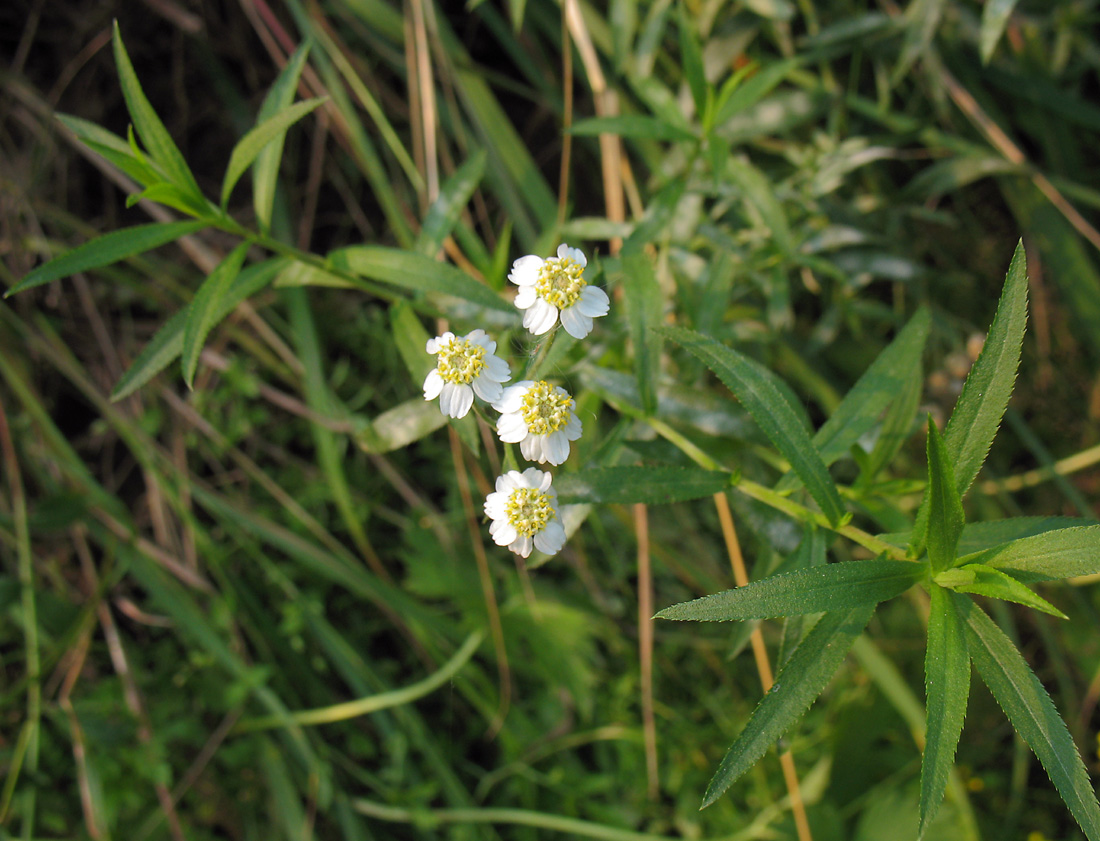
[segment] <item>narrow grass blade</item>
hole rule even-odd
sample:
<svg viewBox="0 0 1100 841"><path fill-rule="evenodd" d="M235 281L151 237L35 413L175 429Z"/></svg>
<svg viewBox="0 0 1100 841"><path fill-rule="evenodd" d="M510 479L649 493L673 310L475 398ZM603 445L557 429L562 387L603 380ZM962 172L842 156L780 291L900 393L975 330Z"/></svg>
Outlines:
<svg viewBox="0 0 1100 841"><path fill-rule="evenodd" d="M1018 0L988 0L983 7L979 41L980 56L983 64L988 64L991 59L997 43L1003 33L1009 18Z"/></svg>
<svg viewBox="0 0 1100 841"><path fill-rule="evenodd" d="M484 176L486 164L486 151L480 148L450 176L443 185L437 198L428 211L416 243L416 251L428 257L434 257L459 220L463 209L468 203Z"/></svg>
<svg viewBox="0 0 1100 841"><path fill-rule="evenodd" d="M862 605L873 604L895 597L926 576L927 570L924 565L908 561L870 560L827 564L777 575L740 587L668 607L658 613L657 618L673 620L722 621L770 618L849 609Z"/></svg>
<svg viewBox="0 0 1100 841"><path fill-rule="evenodd" d="M731 390L772 442L779 449L832 524L837 525L846 514L835 485L819 453L813 445L807 432L773 381L773 375L758 363L708 337L683 328L665 327L661 331L706 364Z"/></svg>
<svg viewBox="0 0 1100 841"><path fill-rule="evenodd" d="M720 96L714 123L719 126L736 114L756 104L782 82L791 71L801 63L800 59L794 58L776 62L760 69L750 78L742 82L726 97Z"/></svg>
<svg viewBox="0 0 1100 841"><path fill-rule="evenodd" d="M687 14L682 3L677 5L679 40L683 70L696 107L698 119L703 120L707 112L708 86L705 78L701 47L691 24L691 19Z"/></svg>
<svg viewBox="0 0 1100 841"><path fill-rule="evenodd" d="M790 254L793 250L793 239L785 212L774 192L773 186L765 175L746 160L735 157L727 158L724 174L739 188L750 205L756 209L779 249L785 254Z"/></svg>
<svg viewBox="0 0 1100 841"><path fill-rule="evenodd" d="M326 101L323 97L303 101L287 107L257 125L242 137L233 148L221 188L220 201L222 208L226 207L230 195L236 183L267 145L276 140L282 140L290 127Z"/></svg>
<svg viewBox="0 0 1100 841"><path fill-rule="evenodd" d="M958 541L964 522L964 514L951 463L947 455L943 440L931 417L929 416L927 446L928 472L929 476L927 495L929 502L929 509L927 542L929 559L933 573L937 573L954 565Z"/></svg>
<svg viewBox="0 0 1100 841"><path fill-rule="evenodd" d="M253 206L261 229L267 231L270 227L274 204L276 187L285 137L279 134L259 152L252 170L253 194ZM305 42L295 50L269 90L257 118L262 122L292 103L298 86L300 76L310 49L310 42Z"/></svg>
<svg viewBox="0 0 1100 841"><path fill-rule="evenodd" d="M697 141L696 135L684 128L670 123L660 118L647 115L622 115L611 117L598 117L579 120L570 128L569 133L575 136L593 136L601 134L613 134L624 138L671 141Z"/></svg>
<svg viewBox="0 0 1100 841"><path fill-rule="evenodd" d="M109 265L129 257L148 251L206 227L207 223L203 221L185 221L187 222L155 223L131 227L111 232L85 243L34 269L5 293L5 297L77 273Z"/></svg>
<svg viewBox="0 0 1100 841"><path fill-rule="evenodd" d="M1053 530L1022 538L960 558L960 563L980 563L1007 573L1022 580L1058 579L1100 573L1100 524Z"/></svg>
<svg viewBox="0 0 1100 841"><path fill-rule="evenodd" d="M184 328L181 361L182 374L187 385L191 389L200 352L207 335L216 324L221 301L226 295L241 268L251 243L242 242L216 266L197 291L188 309Z"/></svg>
<svg viewBox="0 0 1100 841"><path fill-rule="evenodd" d="M438 262L422 255L380 246L352 246L329 254L329 262L335 267L348 272L392 284L409 290L442 293L467 300L481 307L515 314L514 307L487 287L452 266Z"/></svg>
<svg viewBox="0 0 1100 841"><path fill-rule="evenodd" d="M624 300L634 352L635 370L642 408L646 415L653 415L657 409L656 377L659 367L663 341L661 334L653 330L661 324L663 306L661 290L648 257L642 254L633 254L623 257L623 271L620 279L624 292Z"/></svg>
<svg viewBox="0 0 1100 841"><path fill-rule="evenodd" d="M111 401L118 401L130 395L171 363L183 351L183 337L189 311L185 308L177 313L164 324L142 350L116 385L111 395ZM287 263L284 258L273 258L266 261L250 266L239 273L226 293L216 304L213 322L221 321L242 301L264 288Z"/></svg>
<svg viewBox="0 0 1100 841"><path fill-rule="evenodd" d="M661 504L708 497L729 487L731 474L694 468L664 467L628 467L594 468L560 476L555 485L560 501L570 503L632 503Z"/></svg>
<svg viewBox="0 0 1100 841"><path fill-rule="evenodd" d="M187 192L192 193L197 199L202 200L202 193L184 158L142 90L122 41L117 21L115 21L113 32L113 51L121 87L134 127L150 155L164 170L170 179Z"/></svg>
<svg viewBox="0 0 1100 841"><path fill-rule="evenodd" d="M947 575L957 574L966 578L951 588L959 592L965 592L1018 603L1063 619L1069 619L1066 615L1047 601L1036 594L1023 584L1002 571L977 563L960 566L948 571Z"/></svg>
<svg viewBox="0 0 1100 841"><path fill-rule="evenodd" d="M984 612L967 599L956 596L955 600L966 623L970 655L978 672L1014 727L1036 755L1075 819L1089 841L1100 841L1100 810L1090 778L1073 740L1045 688L1009 639Z"/></svg>
<svg viewBox="0 0 1100 841"><path fill-rule="evenodd" d="M848 610L826 614L794 651L769 692L755 709L741 734L730 748L708 786L701 808L711 805L775 743L805 712L826 686L869 621L874 611L874 605L865 605Z"/></svg>
<svg viewBox="0 0 1100 841"><path fill-rule="evenodd" d="M966 712L970 683L970 665L965 628L950 594L941 587L934 585L930 589L931 603L925 664L926 710L926 738L921 771L920 816L920 833L921 837L938 810L953 763Z"/></svg>

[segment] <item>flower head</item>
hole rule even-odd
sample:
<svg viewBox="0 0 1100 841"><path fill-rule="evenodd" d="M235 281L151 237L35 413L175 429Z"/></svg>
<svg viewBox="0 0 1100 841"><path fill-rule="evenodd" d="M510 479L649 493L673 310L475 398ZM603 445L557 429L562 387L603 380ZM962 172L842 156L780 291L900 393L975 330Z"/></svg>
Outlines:
<svg viewBox="0 0 1100 841"><path fill-rule="evenodd" d="M484 508L486 515L491 518L490 532L496 545L506 546L526 559L534 548L547 554L554 554L560 550L566 539L565 531L558 513L556 492L551 487L551 474L530 467L522 472L510 471L496 479L496 491L487 496Z"/></svg>
<svg viewBox="0 0 1100 841"><path fill-rule="evenodd" d="M425 400L432 400L439 396L441 413L454 418L464 417L471 408L474 394L489 402L500 400L503 390L502 383L510 377L510 369L505 361L494 355L497 343L490 339L482 329L476 329L463 337L456 337L451 331L429 340L426 345L427 352L438 355L437 367L428 374L423 385Z"/></svg>
<svg viewBox="0 0 1100 841"><path fill-rule="evenodd" d="M559 316L563 327L573 338L582 339L592 331L593 318L607 315L610 300L602 289L588 284L582 275L587 263L583 253L562 243L557 250L557 257L545 259L532 255L521 257L514 262L508 279L520 287L515 299L516 306L525 311L523 325L536 335L545 334L557 323Z"/></svg>
<svg viewBox="0 0 1100 841"><path fill-rule="evenodd" d="M503 389L502 397L492 406L502 414L497 424L498 435L503 442L519 443L522 455L529 460L560 466L568 457L570 441L578 439L582 433L582 424L574 412L575 401L565 390L544 381L523 381Z"/></svg>

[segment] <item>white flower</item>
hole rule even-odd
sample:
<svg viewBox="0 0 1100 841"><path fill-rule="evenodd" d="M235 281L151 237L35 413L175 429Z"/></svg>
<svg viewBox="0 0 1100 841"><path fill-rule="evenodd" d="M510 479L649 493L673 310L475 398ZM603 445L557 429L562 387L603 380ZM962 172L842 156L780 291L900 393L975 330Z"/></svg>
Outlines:
<svg viewBox="0 0 1100 841"><path fill-rule="evenodd" d="M578 439L582 433L582 424L572 409L576 403L566 390L543 381L522 381L504 389L502 396L493 406L501 415L497 423L497 431L501 440L508 443L519 443L522 454L528 460L560 466L569 456L569 442Z"/></svg>
<svg viewBox="0 0 1100 841"><path fill-rule="evenodd" d="M588 285L582 275L587 262L583 252L563 244L558 247L556 258L543 259L534 255L523 256L514 262L508 279L520 287L515 298L515 305L525 311L523 325L536 335L547 333L556 323L559 317L564 328L573 338L582 339L592 331L594 317L606 315L609 308L609 298L601 288Z"/></svg>
<svg viewBox="0 0 1100 841"><path fill-rule="evenodd" d="M500 399L503 391L502 384L511 376L508 364L494 354L496 342L490 339L482 329L475 329L464 337L457 337L449 331L436 338L428 340L425 350L438 356L437 367L428 374L423 385L425 400L431 400L440 397L440 412L453 418L463 418L471 408L474 394L491 403Z"/></svg>
<svg viewBox="0 0 1100 841"><path fill-rule="evenodd" d="M556 554L565 542L566 534L558 513L557 494L551 487L552 475L534 468L528 468L522 472L510 471L496 479L496 492L487 495L484 508L486 515L491 518L490 532L496 545L506 546L526 559L534 548L547 554Z"/></svg>

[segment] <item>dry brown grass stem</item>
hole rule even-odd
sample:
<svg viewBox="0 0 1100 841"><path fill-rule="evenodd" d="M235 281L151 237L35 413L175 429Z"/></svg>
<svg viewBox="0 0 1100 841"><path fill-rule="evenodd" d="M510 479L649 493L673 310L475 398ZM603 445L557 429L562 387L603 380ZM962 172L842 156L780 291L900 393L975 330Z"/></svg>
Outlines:
<svg viewBox="0 0 1100 841"><path fill-rule="evenodd" d="M637 546L638 578L638 621L641 679L641 701L647 777L647 795L652 801L657 798L659 791L658 762L653 695L653 651L654 645L653 612L653 588L648 527L647 508L645 504L637 503L633 507Z"/></svg>
<svg viewBox="0 0 1100 841"><path fill-rule="evenodd" d="M724 492L713 495L735 582L738 587L747 585L749 581L727 497ZM796 769L790 749L779 754L780 762L790 801L799 841L812 841L812 834L809 826ZM766 646L758 625L751 634L751 644L763 692L768 693L774 681Z"/></svg>

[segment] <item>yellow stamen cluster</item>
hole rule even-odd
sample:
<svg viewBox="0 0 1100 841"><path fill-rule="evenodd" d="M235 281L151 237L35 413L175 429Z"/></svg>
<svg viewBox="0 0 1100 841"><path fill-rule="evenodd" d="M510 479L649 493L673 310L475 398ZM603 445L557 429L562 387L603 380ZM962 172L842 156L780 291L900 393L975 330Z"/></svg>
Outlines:
<svg viewBox="0 0 1100 841"><path fill-rule="evenodd" d="M506 505L506 512L510 523L520 535L529 537L542 532L554 515L554 510L551 504L549 495L534 488L520 488L513 491Z"/></svg>
<svg viewBox="0 0 1100 841"><path fill-rule="evenodd" d="M437 370L441 378L448 383L468 385L477 377L486 366L484 359L486 349L463 338L455 338L446 346L440 349L438 356Z"/></svg>
<svg viewBox="0 0 1100 841"><path fill-rule="evenodd" d="M535 288L540 297L559 309L568 308L576 302L587 283L582 276L584 267L569 257L546 259L538 272Z"/></svg>
<svg viewBox="0 0 1100 841"><path fill-rule="evenodd" d="M570 413L574 403L573 399L563 391L544 381L539 381L529 388L522 401L521 412L530 434L539 435L546 435L556 431L567 425L570 419Z"/></svg>

